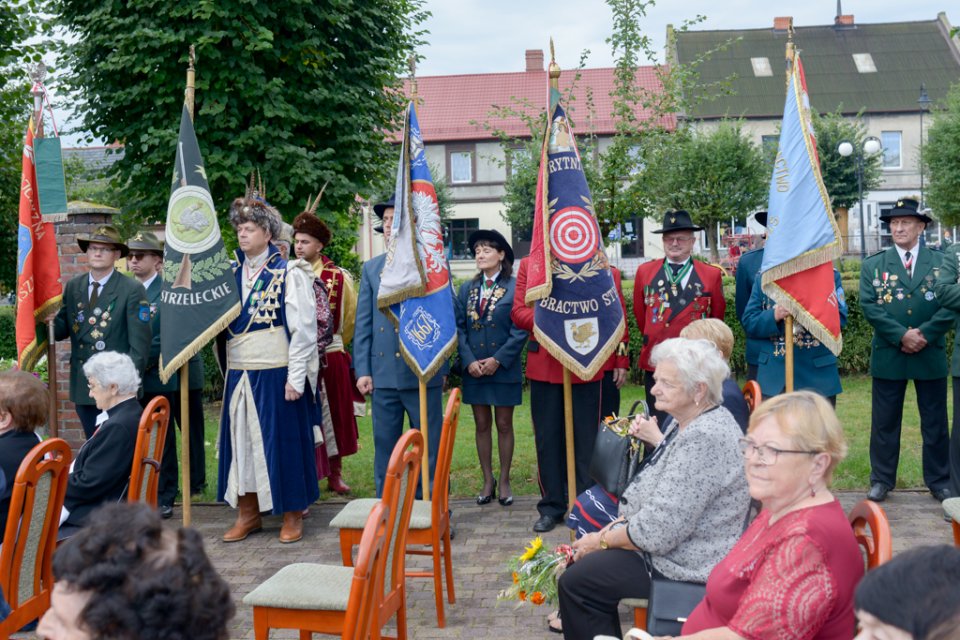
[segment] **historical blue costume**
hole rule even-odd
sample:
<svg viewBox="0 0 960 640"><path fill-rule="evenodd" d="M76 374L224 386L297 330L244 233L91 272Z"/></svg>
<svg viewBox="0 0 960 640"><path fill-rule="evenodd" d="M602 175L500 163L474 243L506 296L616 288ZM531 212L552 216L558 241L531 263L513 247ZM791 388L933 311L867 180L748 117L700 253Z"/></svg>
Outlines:
<svg viewBox="0 0 960 640"><path fill-rule="evenodd" d="M764 250L760 248L741 255L738 262L735 278L736 283L735 300L736 315L742 326L744 313L751 296L754 284L758 277L761 264L763 260ZM745 357L748 368L747 380L756 380L760 353L768 341L763 337L753 335L745 330L746 337L745 346Z"/></svg>
<svg viewBox="0 0 960 640"><path fill-rule="evenodd" d="M240 495L256 493L260 510L276 514L301 511L319 497L314 449L314 428L318 423L318 413L310 389L316 387L319 364L316 343L315 299L312 287L313 271L303 260L284 261L274 245L270 244L267 250L268 256L255 280L244 282L244 263L248 258L239 250L234 266L238 289L244 293L242 311L226 331L226 363L225 386L221 420L218 498L236 507ZM288 382L302 395L295 401L285 401L285 386Z"/></svg>
<svg viewBox="0 0 960 640"><path fill-rule="evenodd" d="M482 300L482 290L485 285L484 278L475 278L462 284L459 291L457 311L459 354L462 365L462 380L463 402L470 405L518 406L522 400L522 369L520 356L528 334L514 325L510 317L514 297L516 278L504 278L501 274L495 281L485 303ZM494 356L500 366L493 375L476 378L467 373L467 368L472 362Z"/></svg>
<svg viewBox="0 0 960 640"><path fill-rule="evenodd" d="M750 299L743 314L742 323L746 334L765 337L758 356L758 380L764 397L778 395L785 390L785 358L784 323L776 321L774 315L775 302L763 293L760 278L756 278ZM833 401L842 390L837 364L837 357L799 324L795 323L794 348L794 390L806 389L814 391ZM834 269L834 280L842 328L847 324L847 308L839 272Z"/></svg>
<svg viewBox="0 0 960 640"><path fill-rule="evenodd" d="M373 378L372 411L374 442L374 470L376 494L381 497L388 460L402 433L405 413L409 418L412 428L420 428L419 380L401 356L397 330L377 306L380 278L387 254L381 254L363 264L357 307L353 346L353 362L357 378L368 376ZM445 364L427 383L428 445L431 484L433 480L442 426L442 382L448 370Z"/></svg>

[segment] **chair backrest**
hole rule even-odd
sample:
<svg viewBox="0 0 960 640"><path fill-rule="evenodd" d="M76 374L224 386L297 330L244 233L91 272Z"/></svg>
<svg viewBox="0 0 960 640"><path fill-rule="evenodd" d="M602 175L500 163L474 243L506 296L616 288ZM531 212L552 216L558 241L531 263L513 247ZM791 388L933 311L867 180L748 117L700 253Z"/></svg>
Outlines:
<svg viewBox="0 0 960 640"><path fill-rule="evenodd" d="M869 500L862 500L853 507L848 515L856 540L863 550L865 555L867 570L872 569L892 559L892 536L889 523L884 511L878 504Z"/></svg>
<svg viewBox="0 0 960 640"><path fill-rule="evenodd" d="M750 412L753 413L762 401L762 392L759 383L755 380L748 380L742 388L742 392Z"/></svg>
<svg viewBox="0 0 960 640"><path fill-rule="evenodd" d="M157 507L159 473L170 416L170 403L164 396L157 396L148 403L141 416L127 493L127 502L142 502Z"/></svg>
<svg viewBox="0 0 960 640"><path fill-rule="evenodd" d="M960 548L960 497L954 497L944 500L942 504L944 511L950 518L952 527L954 543L956 547Z"/></svg>
<svg viewBox="0 0 960 640"><path fill-rule="evenodd" d="M387 576L384 580L384 595L385 599L405 583L405 556L406 542L424 447L423 437L419 430L409 428L398 441L391 455L386 473L382 501L387 504L394 516L387 537L387 554L386 565Z"/></svg>
<svg viewBox="0 0 960 640"><path fill-rule="evenodd" d="M364 527L359 547L345 616L342 636L343 640L365 640L369 637L376 610L377 597L384 576L386 555L385 546L390 515L389 509L382 501L377 503L371 511Z"/></svg>
<svg viewBox="0 0 960 640"><path fill-rule="evenodd" d="M64 501L72 455L70 447L64 439L54 438L40 443L34 447L22 462L14 480L9 512L0 550L0 586L12 610L10 615L0 626L0 638L43 614L48 609L53 585L52 558L56 547L60 516Z"/></svg>
<svg viewBox="0 0 960 640"><path fill-rule="evenodd" d="M453 450L458 423L461 403L461 392L459 388L454 388L450 392L444 415L441 439L439 445L432 496L432 513L433 523L440 522L439 516L446 513L449 509L449 477L452 461Z"/></svg>

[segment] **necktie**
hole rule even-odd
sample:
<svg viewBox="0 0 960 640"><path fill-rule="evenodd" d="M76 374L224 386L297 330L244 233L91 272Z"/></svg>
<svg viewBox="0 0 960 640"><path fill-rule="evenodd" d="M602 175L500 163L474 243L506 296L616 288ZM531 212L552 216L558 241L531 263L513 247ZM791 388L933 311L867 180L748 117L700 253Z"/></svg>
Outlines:
<svg viewBox="0 0 960 640"><path fill-rule="evenodd" d="M674 276L678 274L681 269L683 265L682 264L678 264L670 263L669 265L671 269Z"/></svg>
<svg viewBox="0 0 960 640"><path fill-rule="evenodd" d="M913 257L910 251L906 251L904 255L904 266L908 276L912 277L912 271Z"/></svg>
<svg viewBox="0 0 960 640"><path fill-rule="evenodd" d="M91 287L92 285L92 290L90 296L89 303L89 307L92 311L95 307L97 303L98 299L98 291L101 284L97 281L93 281Z"/></svg>

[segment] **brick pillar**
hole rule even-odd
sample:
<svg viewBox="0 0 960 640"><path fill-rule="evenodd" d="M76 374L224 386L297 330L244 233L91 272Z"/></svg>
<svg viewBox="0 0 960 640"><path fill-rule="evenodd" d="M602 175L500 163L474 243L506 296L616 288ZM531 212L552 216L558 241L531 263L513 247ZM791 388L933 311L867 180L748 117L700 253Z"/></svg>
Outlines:
<svg viewBox="0 0 960 640"><path fill-rule="evenodd" d="M79 236L88 235L104 224L111 224L113 216L120 212L116 209L86 202L71 202L68 206L68 214L65 220L54 224L60 258L61 278L65 286L68 281L76 276L88 272L86 254L81 252L77 242ZM62 340L56 344L57 392L59 435L69 443L75 452L85 440L83 431L69 396L70 361L71 345L70 340Z"/></svg>

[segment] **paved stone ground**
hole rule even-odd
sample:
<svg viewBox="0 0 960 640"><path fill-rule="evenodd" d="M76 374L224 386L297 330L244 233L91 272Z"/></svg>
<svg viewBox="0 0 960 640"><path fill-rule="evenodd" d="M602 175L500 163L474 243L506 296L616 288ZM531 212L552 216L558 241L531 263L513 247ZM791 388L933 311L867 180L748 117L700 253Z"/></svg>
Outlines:
<svg viewBox="0 0 960 640"><path fill-rule="evenodd" d="M504 565L510 555L519 552L532 536L531 526L536 518L535 497L518 498L512 507L502 508L495 502L480 508L471 500L452 501L456 534L453 544L453 557L456 603L451 605L445 601L446 629L437 629L432 579L408 579L409 637L417 639L462 638L514 638L556 640L558 636L547 631L545 624L546 607L516 607L511 603L497 601L497 593L510 580ZM305 522L305 537L299 544L281 545L277 538L280 526L280 517L266 518L264 532L253 535L245 541L228 545L220 541L220 535L232 522L235 512L221 505L193 505L193 523L205 536L208 552L219 571L232 586L238 610L231 629L231 639L253 639L252 610L241 602L244 595L283 566L295 562L340 563L337 534L326 526L343 504L328 502L311 508L311 515ZM895 553L919 545L953 543L950 525L943 520L942 510L927 492L900 491L892 493L883 505L892 526ZM558 528L544 537L547 544L558 544L569 541L569 530ZM839 497L846 510L863 497L861 493L841 493ZM429 558L407 556L409 566L429 566ZM272 631L271 638L298 638L295 631ZM622 617L626 626L632 618L625 610ZM173 523L181 516L178 506Z"/></svg>

